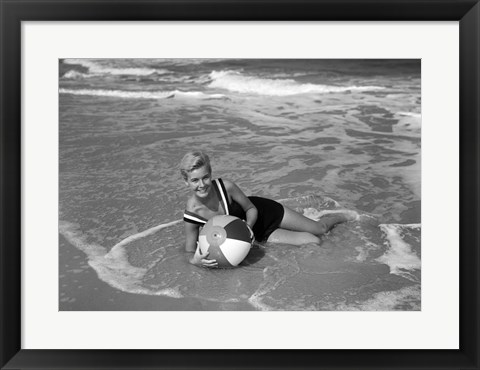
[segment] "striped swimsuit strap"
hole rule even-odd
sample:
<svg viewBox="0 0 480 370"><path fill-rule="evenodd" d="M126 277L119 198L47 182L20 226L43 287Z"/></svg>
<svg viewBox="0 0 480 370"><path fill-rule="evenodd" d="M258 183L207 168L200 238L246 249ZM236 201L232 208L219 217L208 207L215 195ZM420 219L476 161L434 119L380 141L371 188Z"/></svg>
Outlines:
<svg viewBox="0 0 480 370"><path fill-rule="evenodd" d="M208 220L192 212L185 210L184 212L183 219L184 221L202 226L206 224Z"/></svg>
<svg viewBox="0 0 480 370"><path fill-rule="evenodd" d="M230 213L228 201L228 195L224 184L221 178L214 180L215 188L217 190L217 194L219 194L222 202L223 207L225 211L226 215L229 215Z"/></svg>
<svg viewBox="0 0 480 370"><path fill-rule="evenodd" d="M225 186L221 178L213 180L214 188L221 201L226 214L229 215L228 197ZM202 226L206 224L208 220L205 218L192 212L185 210L184 212L183 219L184 221Z"/></svg>

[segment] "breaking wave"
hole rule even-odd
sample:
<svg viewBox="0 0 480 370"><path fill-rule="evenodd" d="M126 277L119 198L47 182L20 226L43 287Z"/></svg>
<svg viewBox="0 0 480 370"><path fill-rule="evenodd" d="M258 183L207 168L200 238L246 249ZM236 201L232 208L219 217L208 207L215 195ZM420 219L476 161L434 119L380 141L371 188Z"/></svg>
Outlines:
<svg viewBox="0 0 480 370"><path fill-rule="evenodd" d="M80 65L88 69L90 75L122 75L143 76L147 76L153 74L165 74L170 72L164 69L143 68L139 67L123 68L104 66L98 63L92 61L88 59L66 59L62 62L66 64Z"/></svg>
<svg viewBox="0 0 480 370"><path fill-rule="evenodd" d="M240 93L249 93L272 96L283 96L312 93L322 94L329 93L336 93L350 91L364 91L379 90L384 88L377 86L339 86L312 84L303 84L291 79L270 79L248 76L236 71L215 71L210 74L211 82L209 86L215 88L219 88Z"/></svg>

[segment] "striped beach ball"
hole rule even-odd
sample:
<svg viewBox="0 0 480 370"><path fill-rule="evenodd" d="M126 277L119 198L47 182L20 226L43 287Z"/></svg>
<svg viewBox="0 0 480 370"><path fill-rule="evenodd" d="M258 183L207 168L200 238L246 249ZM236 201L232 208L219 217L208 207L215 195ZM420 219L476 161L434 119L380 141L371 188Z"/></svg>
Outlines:
<svg viewBox="0 0 480 370"><path fill-rule="evenodd" d="M225 268L231 268L236 266L244 260L248 253L251 247L250 233L245 222L235 216L225 215L219 215L212 218L207 222L200 232L198 241L200 250L202 254L209 252L208 259L213 259L217 261L218 267Z"/></svg>

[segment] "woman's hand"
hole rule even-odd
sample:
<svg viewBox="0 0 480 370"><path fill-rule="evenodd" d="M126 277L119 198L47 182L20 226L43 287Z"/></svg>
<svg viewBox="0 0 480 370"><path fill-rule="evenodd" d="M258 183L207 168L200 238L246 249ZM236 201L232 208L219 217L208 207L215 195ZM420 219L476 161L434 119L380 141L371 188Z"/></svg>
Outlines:
<svg viewBox="0 0 480 370"><path fill-rule="evenodd" d="M248 223L245 224L247 225L249 232L250 230L250 237L252 245L253 245L254 241L255 241L255 237L254 233L252 229L248 224Z"/></svg>
<svg viewBox="0 0 480 370"><path fill-rule="evenodd" d="M194 255L190 260L189 262L194 265L203 267L208 268L217 268L218 266L218 262L217 264L216 260L206 258L209 254L208 252L202 255L199 247L197 249Z"/></svg>

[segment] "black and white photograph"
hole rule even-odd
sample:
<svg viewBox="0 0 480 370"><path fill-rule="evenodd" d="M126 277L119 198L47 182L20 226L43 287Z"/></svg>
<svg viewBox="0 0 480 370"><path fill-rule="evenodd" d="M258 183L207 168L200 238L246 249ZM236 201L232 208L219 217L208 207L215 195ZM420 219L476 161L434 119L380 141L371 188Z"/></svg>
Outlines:
<svg viewBox="0 0 480 370"><path fill-rule="evenodd" d="M59 311L421 311L421 59L108 59L59 59Z"/></svg>

